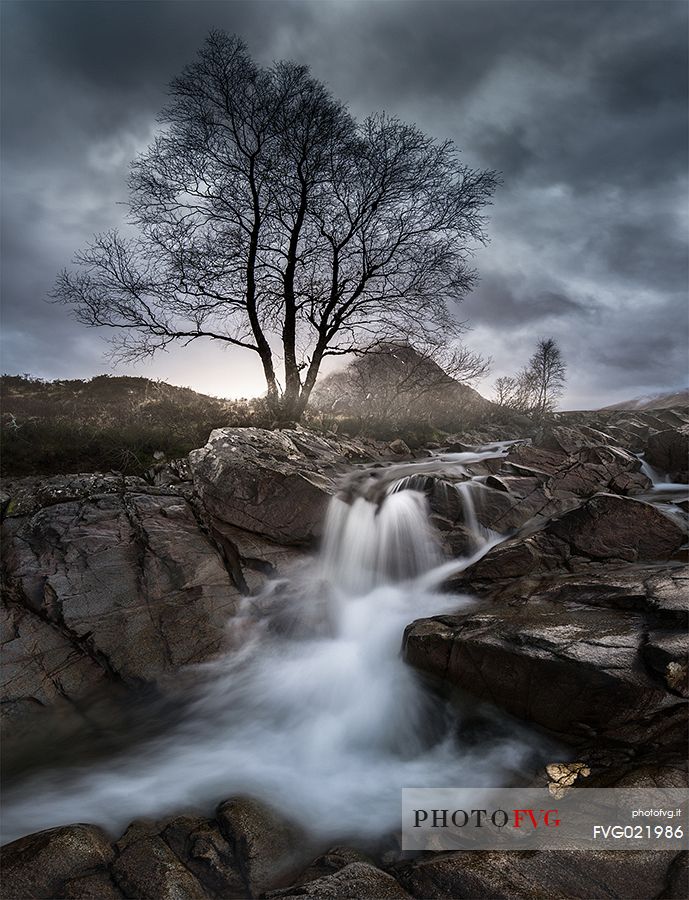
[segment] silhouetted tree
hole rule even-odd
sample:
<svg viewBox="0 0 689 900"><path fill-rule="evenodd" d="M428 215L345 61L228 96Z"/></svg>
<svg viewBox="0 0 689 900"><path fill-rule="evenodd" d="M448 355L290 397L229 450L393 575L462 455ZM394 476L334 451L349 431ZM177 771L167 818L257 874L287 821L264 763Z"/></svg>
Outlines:
<svg viewBox="0 0 689 900"><path fill-rule="evenodd" d="M554 338L543 338L538 341L536 350L530 360L526 371L526 375L533 398L533 404L532 408L536 415L540 417L555 409L559 398L563 394L566 375L566 367L560 350Z"/></svg>
<svg viewBox="0 0 689 900"><path fill-rule="evenodd" d="M193 63L170 86L170 101L160 117L165 129L133 164L130 180L130 222L139 232L132 238L113 232L98 236L76 259L79 269L59 275L54 299L72 305L83 324L114 329L117 354L124 359L147 356L177 341L187 344L202 338L253 350L261 359L269 401L282 422L300 418L325 357L375 347L389 340L433 340L456 337L463 328L449 312L448 303L462 297L476 281L468 260L475 242L485 242L483 211L498 184L495 172L475 171L460 163L452 143L435 141L416 128L380 113L358 123L303 66L283 61L265 69L254 63L240 38L213 31Z"/></svg>
<svg viewBox="0 0 689 900"><path fill-rule="evenodd" d="M566 367L560 350L554 338L542 338L537 342L537 347L528 364L514 376L504 376L497 379L494 385L494 399L496 403L505 408L534 415L539 418L556 408L557 401L563 392L566 376Z"/></svg>

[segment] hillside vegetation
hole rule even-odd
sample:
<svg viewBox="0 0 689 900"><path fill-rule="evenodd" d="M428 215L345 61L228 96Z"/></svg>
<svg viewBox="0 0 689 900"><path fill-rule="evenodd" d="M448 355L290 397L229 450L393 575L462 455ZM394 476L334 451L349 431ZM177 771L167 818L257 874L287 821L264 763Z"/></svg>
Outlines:
<svg viewBox="0 0 689 900"><path fill-rule="evenodd" d="M211 429L222 426L249 424L255 411L247 402L220 400L183 388L139 377L113 377L102 375L89 380L63 380L49 382L27 376L4 376L0 380L0 394L2 406L2 475L52 474L117 470L129 474L143 474L158 460L177 458L204 444Z"/></svg>
<svg viewBox="0 0 689 900"><path fill-rule="evenodd" d="M263 399L226 401L162 382L139 377L101 375L88 380L45 381L31 376L1 376L2 440L1 473L3 477L114 471L143 476L158 462L180 458L205 443L212 429L227 426L276 427ZM357 361L326 379L318 387L303 422L309 429L390 440L401 437L413 450L450 433L463 433L481 424L501 422L514 425L518 417L485 400L477 392L447 375L441 368L408 350L396 347Z"/></svg>

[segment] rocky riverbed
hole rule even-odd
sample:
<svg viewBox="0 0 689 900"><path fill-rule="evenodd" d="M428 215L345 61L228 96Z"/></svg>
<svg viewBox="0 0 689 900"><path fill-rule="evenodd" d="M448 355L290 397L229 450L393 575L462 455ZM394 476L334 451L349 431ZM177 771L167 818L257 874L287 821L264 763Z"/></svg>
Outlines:
<svg viewBox="0 0 689 900"><path fill-rule="evenodd" d="M120 836L100 827L109 816L43 830L45 770L70 765L115 767L174 728L189 680L194 684L217 660L243 653L259 620L276 632L303 626L306 611L293 597L323 532L327 506L335 493L351 506L360 498L385 510L390 489L424 495L444 557L477 561L447 572L445 599L418 600L393 636L413 677L412 667L430 680L427 690L451 697L455 691L535 729L563 765L577 764L591 786L686 786L687 732L687 459L689 419L681 410L564 415L525 440L503 447L499 429L458 436L446 446L412 454L405 445L315 435L304 430L220 429L186 460L158 468L147 480L111 474L16 480L6 484L3 505L4 666L2 707L10 797L8 819L18 795L24 821L38 823L3 849L4 895L8 897L471 897L589 897L592 878L600 897L685 897L686 860L662 853L454 853L411 859L401 853L389 828L376 837L330 832L320 838L257 792L214 795L214 808L199 814L194 794L164 815L135 820ZM547 784L546 761L520 754L520 783ZM355 566L357 557L343 556L336 565ZM476 761L462 757L476 777Z"/></svg>

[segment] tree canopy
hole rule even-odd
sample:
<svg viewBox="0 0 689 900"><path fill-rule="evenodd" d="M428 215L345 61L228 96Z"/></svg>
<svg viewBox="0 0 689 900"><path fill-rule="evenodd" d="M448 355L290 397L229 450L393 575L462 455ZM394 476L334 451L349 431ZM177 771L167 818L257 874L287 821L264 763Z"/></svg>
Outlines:
<svg viewBox="0 0 689 900"><path fill-rule="evenodd" d="M129 201L131 236L114 231L99 235L75 259L76 269L60 273L54 299L73 306L80 322L113 330L116 353L122 358L140 358L177 343L207 339L256 351L263 367L269 401L284 421L301 417L326 356L365 352L392 340L442 344L460 336L464 328L450 307L475 285L476 275L469 262L473 246L486 241L484 211L499 181L495 172L474 170L461 163L452 142L434 140L416 127L380 112L358 122L304 66L282 61L264 69L254 62L241 38L213 31L193 62L171 83L169 103L160 115L161 131L147 150L132 164Z"/></svg>

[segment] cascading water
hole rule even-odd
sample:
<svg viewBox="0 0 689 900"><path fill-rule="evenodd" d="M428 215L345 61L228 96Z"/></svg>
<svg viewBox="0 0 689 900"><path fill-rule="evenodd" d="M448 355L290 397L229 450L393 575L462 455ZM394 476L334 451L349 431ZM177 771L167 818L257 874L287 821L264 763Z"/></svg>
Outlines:
<svg viewBox="0 0 689 900"><path fill-rule="evenodd" d="M329 506L321 558L324 576L341 591L357 594L385 583L393 583L412 578L430 570L441 561L438 543L429 525L424 496L416 491L407 490L386 494L379 505L359 496L350 504L336 497Z"/></svg>
<svg viewBox="0 0 689 900"><path fill-rule="evenodd" d="M499 785L532 754L532 739L525 733L515 737L514 724L478 746L462 739L461 713L430 692L400 657L403 628L416 618L458 610L474 601L436 591L449 565L457 572L470 560L442 564L422 494L401 489L384 494L378 504L359 496L350 504L335 498L328 513L322 552L307 572L246 602L242 614L230 623L230 632L243 635L241 648L197 669L193 697L179 707L179 721L170 731L106 762L44 772L6 790L4 799L3 840L68 822L94 822L116 831L138 816L156 817L193 809L209 812L218 801L240 793L262 798L322 840L351 836L371 839L399 827L401 788ZM288 614L299 627L281 628L281 618Z"/></svg>

